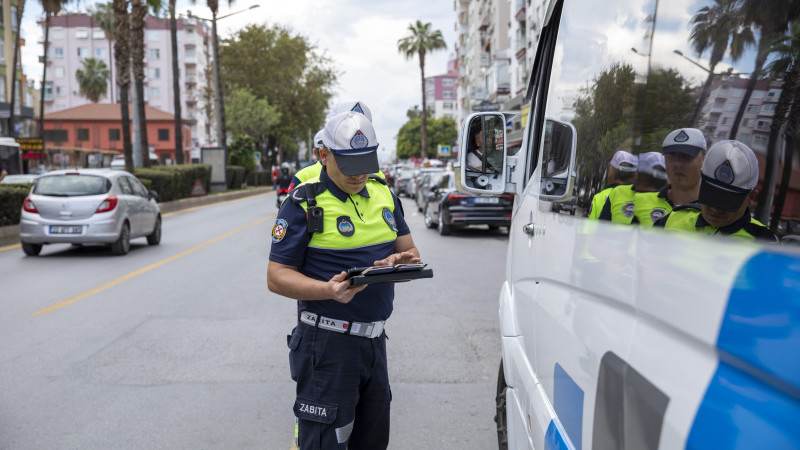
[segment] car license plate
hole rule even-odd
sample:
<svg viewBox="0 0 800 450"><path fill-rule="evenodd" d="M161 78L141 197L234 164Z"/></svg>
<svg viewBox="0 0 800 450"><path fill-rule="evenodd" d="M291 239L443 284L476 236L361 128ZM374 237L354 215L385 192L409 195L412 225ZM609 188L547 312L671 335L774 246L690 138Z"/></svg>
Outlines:
<svg viewBox="0 0 800 450"><path fill-rule="evenodd" d="M474 200L475 204L498 204L499 202L499 198L497 197L476 197Z"/></svg>
<svg viewBox="0 0 800 450"><path fill-rule="evenodd" d="M82 231L82 226L79 225L75 226L66 226L60 225L62 226L50 226L50 234L80 234Z"/></svg>

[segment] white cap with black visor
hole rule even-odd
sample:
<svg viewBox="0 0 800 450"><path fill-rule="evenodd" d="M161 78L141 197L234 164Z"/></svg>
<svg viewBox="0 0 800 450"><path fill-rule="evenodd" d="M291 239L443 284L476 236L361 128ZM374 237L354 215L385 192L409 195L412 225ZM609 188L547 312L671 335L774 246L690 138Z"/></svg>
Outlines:
<svg viewBox="0 0 800 450"><path fill-rule="evenodd" d="M329 119L323 131L322 140L323 145L332 153L338 167L343 174L349 176L376 173L379 169L377 153L378 143L372 124L364 114L348 111L336 115Z"/></svg>
<svg viewBox="0 0 800 450"><path fill-rule="evenodd" d="M701 169L701 182L699 194L699 203L719 208L731 212L739 210L749 193L756 187L759 177L758 161L753 151L746 144L733 140L724 140L716 143L709 148Z"/></svg>

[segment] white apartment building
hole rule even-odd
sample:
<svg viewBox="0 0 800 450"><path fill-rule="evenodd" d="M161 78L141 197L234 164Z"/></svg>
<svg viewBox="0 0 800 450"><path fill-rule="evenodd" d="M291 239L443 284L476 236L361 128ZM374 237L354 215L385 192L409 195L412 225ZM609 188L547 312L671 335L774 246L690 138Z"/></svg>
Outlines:
<svg viewBox="0 0 800 450"><path fill-rule="evenodd" d="M113 67L113 49L103 31L89 14L64 14L51 19L49 38L47 80L45 87L45 114L86 104L90 101L81 95L75 72L82 67L82 61L89 57L104 61L109 67ZM201 96L207 83L213 81L213 74L206 78L206 68L211 66L211 51L212 39L209 26L201 20L178 18L178 52L183 120L191 121L192 149L211 145L215 141L213 117L206 117L205 110L206 100ZM169 20L147 16L145 31L145 101L150 106L174 114L173 77ZM116 75L112 69L112 76L107 93L101 102L111 103L120 101L116 86Z"/></svg>

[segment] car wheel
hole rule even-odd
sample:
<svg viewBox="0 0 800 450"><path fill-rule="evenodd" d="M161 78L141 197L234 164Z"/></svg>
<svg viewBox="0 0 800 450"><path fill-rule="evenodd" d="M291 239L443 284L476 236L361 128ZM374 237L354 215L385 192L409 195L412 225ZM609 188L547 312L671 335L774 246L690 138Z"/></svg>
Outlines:
<svg viewBox="0 0 800 450"><path fill-rule="evenodd" d="M440 207L440 209L438 215L438 228L439 234L443 236L448 235L451 233L451 226L446 224L445 224L443 212L443 208Z"/></svg>
<svg viewBox="0 0 800 450"><path fill-rule="evenodd" d="M36 244L26 243L22 242L22 248L24 253L29 256L36 256L40 253L42 248L42 244Z"/></svg>
<svg viewBox="0 0 800 450"><path fill-rule="evenodd" d="M425 225L428 229L432 229L436 227L436 225L433 221L430 211L429 207L426 203L426 205L424 209L424 221Z"/></svg>
<svg viewBox="0 0 800 450"><path fill-rule="evenodd" d="M498 441L498 448L501 450L508 450L508 432L507 425L506 402L506 394L507 386L504 378L503 363L501 360L497 384L496 407L496 413L495 418Z"/></svg>
<svg viewBox="0 0 800 450"><path fill-rule="evenodd" d="M161 219L162 218L158 217L153 231L150 235L147 236L147 241L149 245L159 245L161 238Z"/></svg>
<svg viewBox="0 0 800 450"><path fill-rule="evenodd" d="M111 248L112 252L116 255L124 255L128 253L130 248L130 230L128 222L123 223L119 237L112 245Z"/></svg>

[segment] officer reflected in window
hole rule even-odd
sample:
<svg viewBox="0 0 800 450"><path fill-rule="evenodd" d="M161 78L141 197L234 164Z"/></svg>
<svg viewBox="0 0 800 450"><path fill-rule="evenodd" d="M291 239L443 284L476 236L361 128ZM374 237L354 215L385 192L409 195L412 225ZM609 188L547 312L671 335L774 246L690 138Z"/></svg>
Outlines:
<svg viewBox="0 0 800 450"><path fill-rule="evenodd" d="M640 223L635 214L637 201L644 203L648 199L647 195L654 195L667 184L667 178L663 154L657 152L649 152L638 155L636 178L635 183L617 186L610 191L599 217L600 220L609 220L615 223L632 224ZM653 222L648 218L649 223Z"/></svg>
<svg viewBox="0 0 800 450"><path fill-rule="evenodd" d="M710 235L730 236L746 240L756 240L773 243L779 242L777 235L751 216L749 210L750 203L757 195L756 187L759 176L758 162L754 153L747 145L735 140L726 140L714 144L708 151L701 168L701 183L699 189L698 204L692 203L678 206L668 215L655 223L655 227L704 233Z"/></svg>
<svg viewBox="0 0 800 450"><path fill-rule="evenodd" d="M620 185L627 184L632 184L636 178L638 163L638 157L624 150L618 150L613 156L607 169L606 184L605 188L593 196L590 206L588 218L597 220L612 189Z"/></svg>

